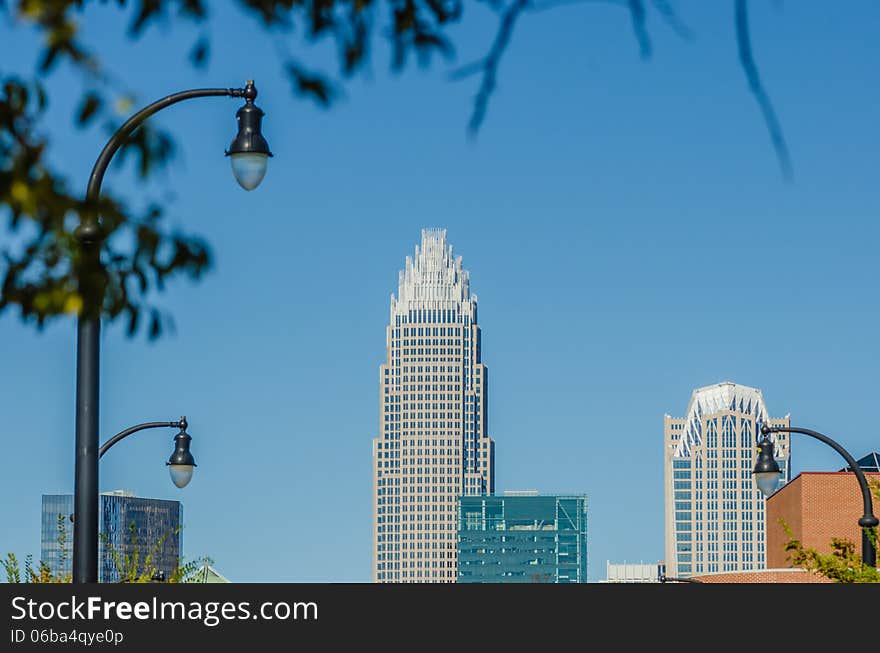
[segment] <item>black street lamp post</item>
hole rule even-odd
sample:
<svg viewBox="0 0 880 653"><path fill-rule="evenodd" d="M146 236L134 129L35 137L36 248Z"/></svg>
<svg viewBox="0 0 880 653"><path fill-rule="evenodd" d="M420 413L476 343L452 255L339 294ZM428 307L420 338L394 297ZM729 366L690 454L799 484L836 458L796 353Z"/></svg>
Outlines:
<svg viewBox="0 0 880 653"><path fill-rule="evenodd" d="M878 526L878 518L874 515L871 493L863 472L851 455L839 443L820 433L808 429L780 426L769 426L764 424L760 430L764 438L758 446L758 457L753 472L758 487L765 496L771 496L777 487L781 472L774 456L774 446L768 435L775 432L784 432L804 434L819 440L835 449L845 460L856 476L863 496L863 515L857 522L862 531L862 561L867 566L876 567L876 551L868 530Z"/></svg>
<svg viewBox="0 0 880 653"><path fill-rule="evenodd" d="M75 471L73 555L73 583L97 583L98 557L98 447L100 324L101 304L99 300L91 305L85 304L77 324ZM114 133L101 152L91 172L86 195L87 204L97 206L104 175L111 160L130 135L148 118L162 109L185 100L214 96L239 97L245 99L245 104L236 114L239 130L226 153L231 161L233 174L240 185L247 190L252 190L260 183L265 173L268 157L272 156L267 143L261 132L262 111L253 103L258 94L252 80L248 80L244 88L212 88L187 90L167 96L147 106L132 116ZM94 292L100 276L97 272L104 238L99 216L96 212L84 217L75 233L82 247L82 259L77 263L81 295L93 298L102 292ZM176 464L169 463L173 474Z"/></svg>
<svg viewBox="0 0 880 653"><path fill-rule="evenodd" d="M191 437L186 431L188 423L184 415L177 421L143 423L124 430L118 433L105 442L99 449L98 454L99 460L113 446L125 438L139 431L155 428L180 428L179 432L174 438L175 448L166 464L169 468L172 481L179 488L185 487L191 479L196 464L190 450ZM164 572L156 571L150 581L157 582L165 582ZM93 545L90 539L88 544L95 547L95 557L97 561L98 534L96 530ZM80 553L75 540L74 545L74 561ZM74 524L74 530L76 533L76 514L70 516Z"/></svg>

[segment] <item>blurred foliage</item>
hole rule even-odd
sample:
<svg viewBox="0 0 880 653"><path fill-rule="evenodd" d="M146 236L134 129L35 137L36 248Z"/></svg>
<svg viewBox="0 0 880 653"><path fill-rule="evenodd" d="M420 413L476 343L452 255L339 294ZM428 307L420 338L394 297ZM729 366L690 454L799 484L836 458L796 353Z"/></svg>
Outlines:
<svg viewBox="0 0 880 653"><path fill-rule="evenodd" d="M785 546L785 551L789 552L789 558L794 566L803 568L840 583L880 583L880 571L876 568L865 565L862 561L861 553L852 541L844 538L832 538L830 542L832 551L830 554L824 554L812 548L805 547L801 541L793 537L793 532L786 522L780 518L779 522L785 531L789 539ZM870 478L869 484L875 499L880 502L880 482ZM876 551L878 543L877 528L866 529Z"/></svg>
<svg viewBox="0 0 880 653"><path fill-rule="evenodd" d="M158 337L169 320L150 300L170 278L183 275L198 280L212 265L209 247L202 239L166 229L158 205L138 214L109 192L94 203L86 202L80 189L70 189L64 174L48 161L49 142L40 129L49 101L45 78L60 67L82 73L83 89L72 118L77 128L102 130L109 137L136 103L136 95L116 79L81 36L80 24L97 11L124 10L131 18L126 34L134 42L154 25L184 22L198 27L199 34L185 58L195 67L205 66L211 53L210 14L204 0L0 0L0 16L14 29L36 30L43 42L33 72L11 71L9 57L0 64L0 217L8 219L9 241L0 252L0 310L17 308L23 320L42 327L48 320L66 315L100 315L109 321L125 319L130 335L144 329L150 338ZM330 41L336 48L339 78L349 78L363 70L375 39L384 38L390 45L391 70L400 71L413 59L425 67L439 57L451 61L455 50L447 30L464 19L464 0L236 0L239 10L282 44L294 39L309 44ZM496 84L501 60L521 16L567 5L578 0L479 0L476 4L496 13L499 22L486 56L451 73L455 80L478 74L480 81L468 127L473 134L482 126ZM784 174L791 174L785 140L756 68L749 35L747 0L733 0L739 58L750 89L759 104ZM136 158L138 174L144 178L168 163L174 153L174 139L149 121L130 136L117 158ZM330 106L340 95L340 84L328 73L314 70L288 53L281 53L280 62L295 96L313 99L320 107ZM629 12L640 55L650 57L652 46L647 27L649 15L655 15L685 40L692 34L666 0L607 0ZM97 262L77 236L76 226L89 216L100 216L101 248Z"/></svg>
<svg viewBox="0 0 880 653"><path fill-rule="evenodd" d="M138 541L135 523L129 524L128 553L118 551L102 532L101 537L105 547L105 554L110 556L119 574L121 583L139 583L162 582L172 583L195 582L202 567L207 564L213 564L213 560L207 556L188 562L180 557L171 576L167 577L156 566L155 561L159 556L166 540L170 536L177 536L180 531L180 526L165 533L146 551L142 551ZM24 574L17 556L10 551L0 562L4 569L7 583L72 583L72 578L70 574L55 576L47 562L40 560L36 568L33 567L33 556L29 554L25 557ZM58 514L57 542L60 548L59 565L63 567L66 559L66 545L68 537L66 526L66 516Z"/></svg>
<svg viewBox="0 0 880 653"><path fill-rule="evenodd" d="M119 582L130 583L166 582L170 583L189 582L202 564L201 560L197 560L186 562L181 558L170 577L165 577L164 573L157 568L156 561L159 557L166 541L169 536L177 536L181 530L179 526L162 534L148 550L142 552L138 542L136 526L133 521L129 526L128 553L118 551L109 540L105 534L100 534L105 548L105 554L110 556L119 574Z"/></svg>
<svg viewBox="0 0 880 653"><path fill-rule="evenodd" d="M8 552L6 558L0 561L5 571L7 583L70 583L72 579L70 575L55 576L46 561L40 560L35 570L33 566L33 556L29 553L25 559L24 576L22 574L19 562L14 553ZM58 513L57 520L57 542L60 548L59 565L63 567L67 557L66 548L68 536L66 526L66 517Z"/></svg>
<svg viewBox="0 0 880 653"><path fill-rule="evenodd" d="M10 552L5 559L0 561L5 570L7 583L71 583L71 578L69 575L65 576L54 576L47 563L41 560L35 570L33 567L33 556L29 554L25 559L25 564L24 575L22 575L19 562L15 554Z"/></svg>
<svg viewBox="0 0 880 653"><path fill-rule="evenodd" d="M186 563L184 572L180 574L179 579L175 582L192 583L203 583L207 582L208 576L208 567L212 566L216 563L213 558L209 556L204 556L193 561Z"/></svg>

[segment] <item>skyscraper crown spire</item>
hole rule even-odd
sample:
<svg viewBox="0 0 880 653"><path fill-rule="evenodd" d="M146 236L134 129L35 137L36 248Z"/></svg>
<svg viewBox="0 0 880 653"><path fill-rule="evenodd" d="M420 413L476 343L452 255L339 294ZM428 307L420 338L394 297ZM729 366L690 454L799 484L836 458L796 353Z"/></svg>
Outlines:
<svg viewBox="0 0 880 653"><path fill-rule="evenodd" d="M471 295L469 285L469 274L462 266L462 258L453 256L453 247L447 244L445 229L427 228L421 230L421 244L415 247L414 257L406 257L405 268L399 272L399 284L397 298L392 293L391 302L391 316L404 315L413 310L424 309L457 311L461 315L467 315L474 320L477 299L476 295Z"/></svg>
<svg viewBox="0 0 880 653"><path fill-rule="evenodd" d="M759 425L768 421L768 415L761 390L751 387L727 381L694 390L687 412L685 430L676 450L676 456L689 456L693 447L702 442L702 424L701 419L703 415L723 410L738 411L755 416Z"/></svg>

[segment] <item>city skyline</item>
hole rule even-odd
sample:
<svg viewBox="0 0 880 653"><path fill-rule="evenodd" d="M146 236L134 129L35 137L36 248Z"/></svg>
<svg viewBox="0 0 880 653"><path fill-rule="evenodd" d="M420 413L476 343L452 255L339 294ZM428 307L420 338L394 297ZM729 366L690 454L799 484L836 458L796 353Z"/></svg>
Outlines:
<svg viewBox="0 0 880 653"><path fill-rule="evenodd" d="M696 37L685 43L658 21L651 22L652 58L642 60L627 12L609 3L580 3L529 17L510 43L484 127L474 139L465 130L475 88L430 69L388 75L378 51L373 78L354 81L337 107L326 112L291 96L289 79L276 69L274 43L242 27L241 15L222 2L212 8L217 46L201 71L182 65L196 35L191 29L152 29L134 44L124 36L132 15L107 2L82 23L82 36L106 62L125 62L125 75L143 103L184 87L235 86L255 77L274 158L259 190L246 194L233 180L223 150L229 143L237 101L171 108L155 119L179 143L178 158L146 185L137 178L134 157L108 171L105 187L138 209L155 200L167 206L169 227L205 237L213 246L215 265L201 283L175 282L155 301L174 317L175 329L158 342L126 337L124 323L103 329L101 439L134 424L188 415L198 469L185 491L170 485L166 465L172 434L146 433L122 442L101 460L101 490L130 487L136 494L185 502L185 555L210 555L223 574L238 581L370 582L373 505L370 442L377 428L377 366L384 358L389 304L401 262L425 225L444 225L478 286L485 359L491 366L490 436L498 438L495 486L590 496L590 579L603 578L607 561L664 559L662 415L681 414L693 389L728 380L761 389L775 411L840 440L856 457L879 449L873 423L880 314L876 301L880 203L876 189L878 88L873 84L879 5L862 1L848 13L816 3L751 3L752 43L791 150L795 180L784 183L737 60L730 9L699 2L680 7ZM0 480L2 533L0 553L39 554L40 496L73 488L74 321L61 319L38 333L8 310L0 316L0 407L10 466ZM71 127L82 80L63 66L46 78L53 100L42 125L72 189L82 188L107 136L101 125L81 130ZM804 440L797 442L791 472L839 470L844 463L830 448ZM24 69L37 60L38 35L1 24L0 40ZM456 62L464 64L485 54L485 34L497 26L488 11L481 31L463 25ZM319 547L302 534L307 528L336 532L345 531ZM265 454L256 471L241 456L253 446Z"/></svg>

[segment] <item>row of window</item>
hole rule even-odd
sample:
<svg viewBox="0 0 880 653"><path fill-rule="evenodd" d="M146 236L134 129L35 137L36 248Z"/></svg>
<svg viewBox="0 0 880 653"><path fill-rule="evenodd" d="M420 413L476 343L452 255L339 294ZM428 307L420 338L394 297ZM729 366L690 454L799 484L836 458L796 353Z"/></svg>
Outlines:
<svg viewBox="0 0 880 653"><path fill-rule="evenodd" d="M425 346L459 346L462 342L462 338L446 338L447 334L441 334L445 337L438 338L408 337L393 337L392 342L395 347L400 345L407 346L416 346L420 345Z"/></svg>
<svg viewBox="0 0 880 653"><path fill-rule="evenodd" d="M419 408L432 408L436 410L439 402L449 403L451 407L457 408L462 404L462 399L461 395L450 394L446 393L444 388L444 393L440 394L436 393L418 393L417 397L415 392L410 395L405 394L386 397L385 402L387 404L385 412L401 412L401 404L403 404L403 410ZM466 401L469 405L474 402ZM474 398L469 396L465 400Z"/></svg>
<svg viewBox="0 0 880 653"><path fill-rule="evenodd" d="M404 327L401 335L401 328L396 328L392 334L394 338L413 336L458 336L462 335L462 327ZM465 330L463 335L467 336L471 330Z"/></svg>
<svg viewBox="0 0 880 653"><path fill-rule="evenodd" d="M422 356L429 354L440 355L447 357L447 362L454 362L460 368L462 362L468 363L471 357L471 353L466 342L463 348L461 345L453 346L444 345L436 346L418 346L392 347L388 352L396 368L398 363L401 362L405 365L413 362L413 357ZM400 361L401 357L408 360Z"/></svg>
<svg viewBox="0 0 880 653"><path fill-rule="evenodd" d="M394 550L398 550L398 547L409 548L417 547L430 548L446 546L445 542L455 538L455 531L450 532L443 529L441 523L439 535L437 532L426 532L409 530L402 532L399 527L393 534L381 535L376 536L380 546L391 550L392 542L399 543L402 539L404 544L393 544ZM406 544L407 539L411 540L418 543Z"/></svg>
<svg viewBox="0 0 880 653"><path fill-rule="evenodd" d="M468 368L469 362L467 354L463 358L435 355L425 354L408 358L405 362L410 363L444 363L453 362ZM399 378L402 373L400 357L393 357L390 364L393 368L394 376Z"/></svg>
<svg viewBox="0 0 880 653"><path fill-rule="evenodd" d="M437 559L442 560L445 558L454 558L453 553L445 551L426 551L424 552L418 551L410 553L414 559ZM406 560L408 552L404 551L403 553L389 553L391 552L377 554L377 558L380 562L384 561L401 560L401 558Z"/></svg>
<svg viewBox="0 0 880 653"><path fill-rule="evenodd" d="M405 397L409 393L427 392L431 391L435 392L449 392L462 393L462 387L458 385L449 385L425 383L426 384L398 384L394 389L396 393L403 393ZM470 392L475 392L481 395L481 387L477 382L473 388L469 386L464 389ZM414 400L416 397L410 397L409 400ZM457 397L450 397L451 400Z"/></svg>
<svg viewBox="0 0 880 653"><path fill-rule="evenodd" d="M401 381L407 382L412 381L433 381L435 382L440 381L444 383L447 381L457 381L461 378L461 374L455 374L440 372L439 374L423 373L420 369L417 373L414 369L411 372L404 369Z"/></svg>
<svg viewBox="0 0 880 653"><path fill-rule="evenodd" d="M421 531L436 530L443 527L443 522L450 522L454 521L454 515L431 515L425 510L417 510L407 514L405 510L403 515L394 517L392 522L390 516L387 517L389 523L404 523L404 529L409 521L411 530ZM418 522L429 522L424 524ZM447 528L452 528L448 525Z"/></svg>
<svg viewBox="0 0 880 653"><path fill-rule="evenodd" d="M451 446L460 444L460 439L456 440L448 439L427 439L408 438L404 437L401 442L405 446L425 447L430 446L434 447L441 446ZM379 448L381 448L382 442L379 442Z"/></svg>
<svg viewBox="0 0 880 653"><path fill-rule="evenodd" d="M437 449L432 450L428 449L415 449L404 446L400 446L392 447L390 442L385 445L384 456L387 457L403 458L406 461L418 460L417 464L422 465L422 458L423 456L426 464L438 464L438 460L438 456L442 458L439 462L439 464L451 464L459 459L461 452L458 450L449 450L443 449L439 450L439 455ZM381 449L377 451L377 456L381 458L384 452Z"/></svg>

